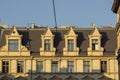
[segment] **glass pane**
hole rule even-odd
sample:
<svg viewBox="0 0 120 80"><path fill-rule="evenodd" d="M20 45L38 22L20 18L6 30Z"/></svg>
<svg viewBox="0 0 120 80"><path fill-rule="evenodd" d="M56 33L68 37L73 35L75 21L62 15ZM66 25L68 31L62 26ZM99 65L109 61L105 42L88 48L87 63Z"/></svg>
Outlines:
<svg viewBox="0 0 120 80"><path fill-rule="evenodd" d="M52 72L58 72L58 61L53 61L52 64Z"/></svg>
<svg viewBox="0 0 120 80"><path fill-rule="evenodd" d="M101 61L101 72L107 72L107 61Z"/></svg>
<svg viewBox="0 0 120 80"><path fill-rule="evenodd" d="M43 62L41 61L37 61L37 67L36 65L37 69L36 67L37 72L43 72Z"/></svg>
<svg viewBox="0 0 120 80"><path fill-rule="evenodd" d="M69 40L68 41L68 51L73 51L74 49L74 41L75 40L71 39Z"/></svg>
<svg viewBox="0 0 120 80"><path fill-rule="evenodd" d="M4 73L8 73L9 69L9 62L7 61L3 61L2 64L2 72Z"/></svg>
<svg viewBox="0 0 120 80"><path fill-rule="evenodd" d="M45 39L44 43L44 47L45 51L50 51L50 42L51 44L50 39Z"/></svg>
<svg viewBox="0 0 120 80"><path fill-rule="evenodd" d="M98 39L93 39L92 42L92 50L98 50Z"/></svg>
<svg viewBox="0 0 120 80"><path fill-rule="evenodd" d="M8 42L8 50L11 51L17 51L18 49L18 40L16 39L10 39Z"/></svg>
<svg viewBox="0 0 120 80"><path fill-rule="evenodd" d="M74 62L72 61L68 61L68 72L74 72Z"/></svg>
<svg viewBox="0 0 120 80"><path fill-rule="evenodd" d="M20 73L24 72L24 62L22 61L18 61L17 64L17 72Z"/></svg>
<svg viewBox="0 0 120 80"><path fill-rule="evenodd" d="M90 62L88 61L84 61L84 72L89 72L90 70Z"/></svg>

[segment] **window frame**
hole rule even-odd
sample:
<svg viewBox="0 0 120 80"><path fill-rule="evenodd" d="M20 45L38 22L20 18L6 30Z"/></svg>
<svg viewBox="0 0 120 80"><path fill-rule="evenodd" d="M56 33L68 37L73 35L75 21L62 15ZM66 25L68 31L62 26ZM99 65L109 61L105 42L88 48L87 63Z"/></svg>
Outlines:
<svg viewBox="0 0 120 80"><path fill-rule="evenodd" d="M44 51L50 51L51 49L51 40L49 39L44 39Z"/></svg>
<svg viewBox="0 0 120 80"><path fill-rule="evenodd" d="M2 73L9 73L9 61L2 61L2 69ZM5 66L3 63L3 62L5 62ZM6 63L7 63L7 64L6 65Z"/></svg>
<svg viewBox="0 0 120 80"><path fill-rule="evenodd" d="M37 61L36 64L36 72L41 73L39 72L43 72L43 61ZM38 63L39 63L39 64L38 65Z"/></svg>
<svg viewBox="0 0 120 80"><path fill-rule="evenodd" d="M19 40L17 39L8 39L8 51L18 51L19 49Z"/></svg>
<svg viewBox="0 0 120 80"><path fill-rule="evenodd" d="M98 46L99 42L98 44L98 39L92 39L92 50L98 50L99 49Z"/></svg>
<svg viewBox="0 0 120 80"><path fill-rule="evenodd" d="M83 68L84 68L83 71L84 71L84 73L89 73L90 72L90 61L85 61L83 62ZM86 71L85 69L87 69ZM88 71L87 70L88 70Z"/></svg>
<svg viewBox="0 0 120 80"><path fill-rule="evenodd" d="M51 66L51 72L53 73L57 73L58 71L58 61L52 61Z"/></svg>
<svg viewBox="0 0 120 80"><path fill-rule="evenodd" d="M101 73L106 73L107 71L107 61L102 61L100 62L101 68Z"/></svg>
<svg viewBox="0 0 120 80"><path fill-rule="evenodd" d="M17 61L17 73L24 73L24 61ZM19 65L19 63L20 63L20 64ZM21 65L21 63L22 63L22 64Z"/></svg>
<svg viewBox="0 0 120 80"><path fill-rule="evenodd" d="M68 39L68 51L74 51L74 39Z"/></svg>
<svg viewBox="0 0 120 80"><path fill-rule="evenodd" d="M74 61L68 61L67 64L67 72L70 72L68 73L72 72L73 74L74 70Z"/></svg>

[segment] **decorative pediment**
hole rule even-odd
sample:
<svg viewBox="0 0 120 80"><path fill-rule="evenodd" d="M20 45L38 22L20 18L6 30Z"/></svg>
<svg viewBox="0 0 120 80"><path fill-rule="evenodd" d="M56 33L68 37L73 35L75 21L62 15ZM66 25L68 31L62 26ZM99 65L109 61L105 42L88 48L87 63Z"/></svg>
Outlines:
<svg viewBox="0 0 120 80"><path fill-rule="evenodd" d="M40 55L43 56L55 56L55 51L56 49L54 47L54 36L51 31L49 27L48 27L46 31L42 36L41 34L42 46L40 49Z"/></svg>
<svg viewBox="0 0 120 80"><path fill-rule="evenodd" d="M56 76L51 77L50 80L62 80L60 78L55 75Z"/></svg>
<svg viewBox="0 0 120 80"><path fill-rule="evenodd" d="M77 44L77 35L78 37L77 33L76 35L74 30L71 26L69 31L65 36L64 34L65 42L65 47L63 49L63 55L66 56L78 56L79 47L78 49Z"/></svg>
<svg viewBox="0 0 120 80"><path fill-rule="evenodd" d="M44 36L54 36L51 31L49 27L48 26L46 33L45 31Z"/></svg>
<svg viewBox="0 0 120 80"><path fill-rule="evenodd" d="M78 80L78 79L72 76L69 76L69 77L64 80Z"/></svg>
<svg viewBox="0 0 120 80"><path fill-rule="evenodd" d="M10 31L6 34L4 35L6 40L4 41L6 41L5 44L6 45L4 45L0 48L0 52L1 52L0 56L14 56L12 55L17 56L21 56L19 55L24 56L30 56L30 51L25 47L27 46L22 45L22 35L19 34L16 27L14 25L13 28L10 30L12 31ZM7 53L9 52L12 54Z"/></svg>
<svg viewBox="0 0 120 80"><path fill-rule="evenodd" d="M98 29L96 28L96 24L94 22L92 26L93 28L93 29L90 35L91 36L101 36L101 34L100 34Z"/></svg>
<svg viewBox="0 0 120 80"><path fill-rule="evenodd" d="M24 77L20 76L16 78L14 79L16 80L28 80Z"/></svg>
<svg viewBox="0 0 120 80"><path fill-rule="evenodd" d="M95 23L93 23L92 27L93 25L93 30L92 30L90 35L88 35L89 39L89 46L87 50L88 51L88 55L93 56L100 56L101 55L102 57L103 53L103 49L104 50L102 46L101 45L101 38L102 36L99 31L96 27Z"/></svg>
<svg viewBox="0 0 120 80"><path fill-rule="evenodd" d="M70 29L67 35L68 36L77 36L75 33L73 28L71 26Z"/></svg>
<svg viewBox="0 0 120 80"><path fill-rule="evenodd" d="M1 77L0 80L11 80L13 79L8 76L5 75Z"/></svg>
<svg viewBox="0 0 120 80"><path fill-rule="evenodd" d="M41 76L37 76L34 80L48 80L46 79L45 78Z"/></svg>
<svg viewBox="0 0 120 80"><path fill-rule="evenodd" d="M80 80L95 80L93 78L87 75L87 76L84 77Z"/></svg>
<svg viewBox="0 0 120 80"><path fill-rule="evenodd" d="M15 26L14 25L11 31L11 34L9 35L14 36L19 36L19 34Z"/></svg>

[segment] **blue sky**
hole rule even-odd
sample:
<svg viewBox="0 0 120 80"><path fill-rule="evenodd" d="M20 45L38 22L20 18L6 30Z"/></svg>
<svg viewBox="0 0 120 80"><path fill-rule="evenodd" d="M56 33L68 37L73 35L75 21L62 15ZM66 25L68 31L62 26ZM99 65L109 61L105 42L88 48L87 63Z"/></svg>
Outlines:
<svg viewBox="0 0 120 80"><path fill-rule="evenodd" d="M114 0L55 0L56 11L57 19L58 26L65 25L73 25L77 27L91 27L91 23L94 22L96 23L97 27L103 26L114 25L115 27L116 19L116 14L115 14L111 11L112 5ZM0 23L3 24L8 24L9 26L10 27L14 25L17 26L28 26L28 24L35 23L36 25L40 25L54 27L54 22L53 11L52 0L0 0Z"/></svg>

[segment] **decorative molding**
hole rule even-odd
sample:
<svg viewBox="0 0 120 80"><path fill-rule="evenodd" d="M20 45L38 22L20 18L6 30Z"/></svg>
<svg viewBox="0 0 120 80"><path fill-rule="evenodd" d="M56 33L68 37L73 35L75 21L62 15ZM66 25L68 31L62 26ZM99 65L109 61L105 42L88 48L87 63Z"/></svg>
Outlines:
<svg viewBox="0 0 120 80"><path fill-rule="evenodd" d="M64 35L65 41L65 47L63 49L63 55L66 56L78 56L79 54L79 48L77 46L77 39L78 35L76 34L75 33L73 28L71 26L70 29L68 33L69 34ZM74 50L72 51L68 51L68 40L70 39L74 40Z"/></svg>
<svg viewBox="0 0 120 80"><path fill-rule="evenodd" d="M42 35L41 34L42 43L42 47L40 49L40 55L43 56L55 56L55 53L56 49L54 47L54 36L51 31L49 27L48 27L46 32ZM46 39L50 39L50 51L45 51L44 48L45 44L44 46L44 40Z"/></svg>
<svg viewBox="0 0 120 80"><path fill-rule="evenodd" d="M89 46L87 50L88 51L88 55L91 56L102 56L103 55L103 51L104 51L103 47L101 47L101 39L102 35L101 35L96 27L97 26L94 26L92 31L90 35L88 35L89 39ZM98 50L92 50L92 41L93 39L97 39L98 41Z"/></svg>

